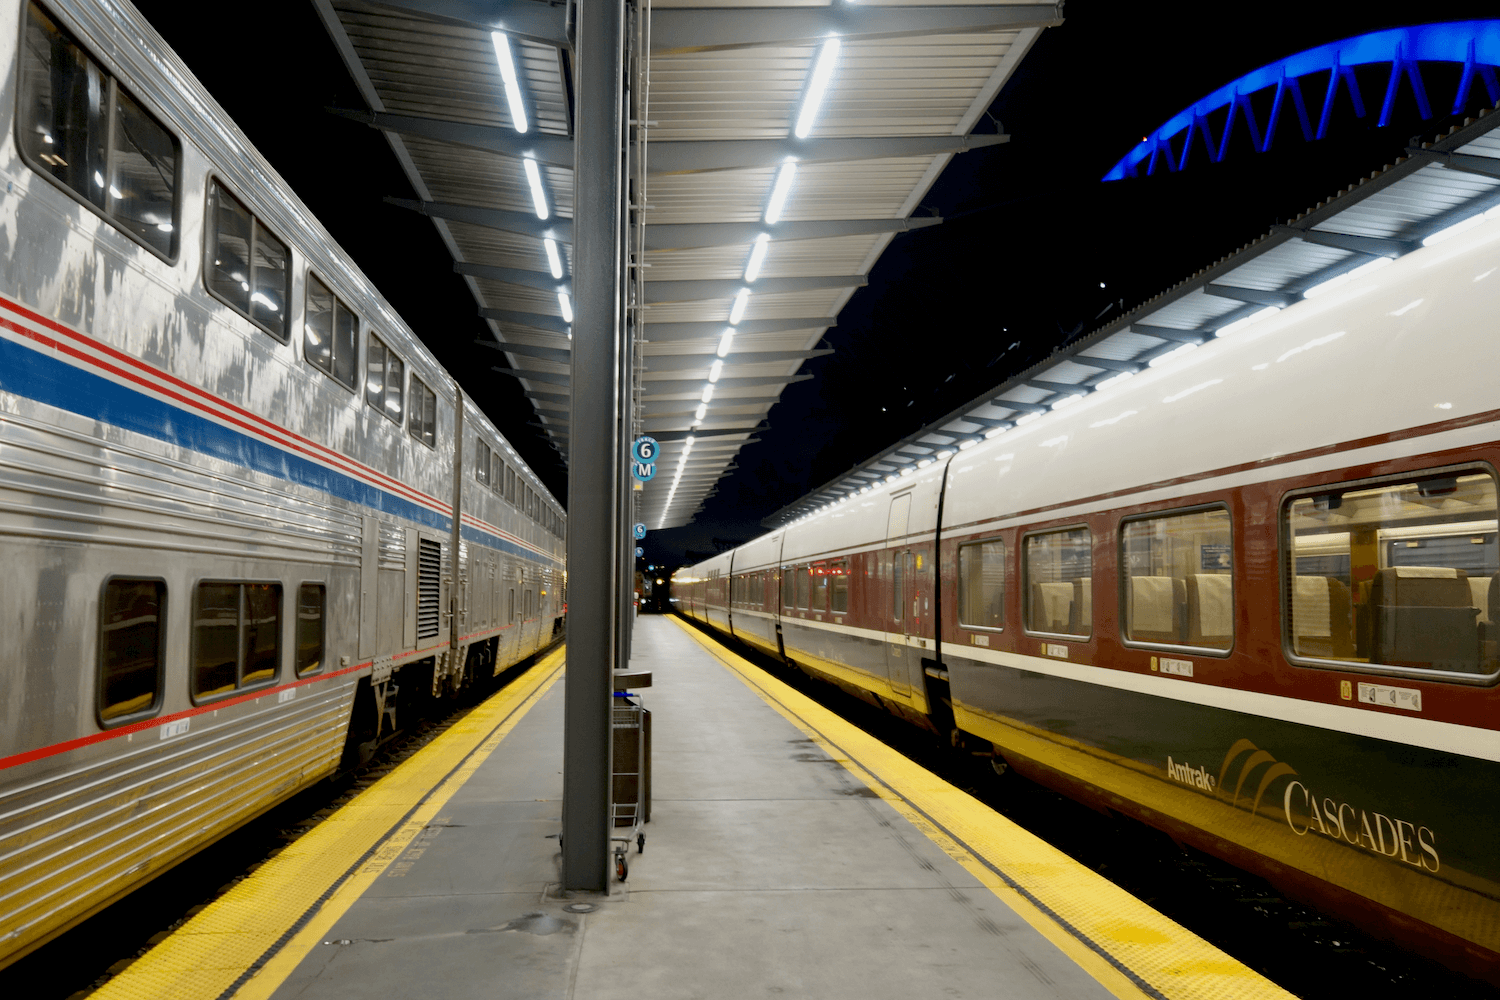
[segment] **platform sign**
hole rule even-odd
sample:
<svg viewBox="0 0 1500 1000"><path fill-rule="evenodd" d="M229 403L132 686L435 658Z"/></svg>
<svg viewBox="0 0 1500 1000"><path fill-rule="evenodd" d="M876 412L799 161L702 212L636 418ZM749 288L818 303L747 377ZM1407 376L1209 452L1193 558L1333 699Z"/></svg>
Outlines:
<svg viewBox="0 0 1500 1000"><path fill-rule="evenodd" d="M647 534L647 526L642 522L636 522L633 527L634 536L636 540L643 540Z"/></svg>
<svg viewBox="0 0 1500 1000"><path fill-rule="evenodd" d="M635 554L636 558L642 558L644 554L644 550L640 547L635 547Z"/></svg>
<svg viewBox="0 0 1500 1000"><path fill-rule="evenodd" d="M656 465L652 463L637 461L632 463L631 474L638 481L642 483L648 482L653 479L656 473Z"/></svg>
<svg viewBox="0 0 1500 1000"><path fill-rule="evenodd" d="M647 435L642 435L635 440L632 451L633 456L639 463L654 464L659 454L660 448L659 443L653 438Z"/></svg>

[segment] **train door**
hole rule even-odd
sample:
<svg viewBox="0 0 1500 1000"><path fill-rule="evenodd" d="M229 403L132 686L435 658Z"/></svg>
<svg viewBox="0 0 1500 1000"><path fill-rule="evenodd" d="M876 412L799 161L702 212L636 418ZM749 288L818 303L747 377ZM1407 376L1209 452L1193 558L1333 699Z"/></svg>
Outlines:
<svg viewBox="0 0 1500 1000"><path fill-rule="evenodd" d="M890 687L895 695L909 697L912 655L906 642L912 626L912 594L916 591L912 551L906 541L912 496L909 492L891 498L888 518L886 558L890 566L887 613L887 669Z"/></svg>

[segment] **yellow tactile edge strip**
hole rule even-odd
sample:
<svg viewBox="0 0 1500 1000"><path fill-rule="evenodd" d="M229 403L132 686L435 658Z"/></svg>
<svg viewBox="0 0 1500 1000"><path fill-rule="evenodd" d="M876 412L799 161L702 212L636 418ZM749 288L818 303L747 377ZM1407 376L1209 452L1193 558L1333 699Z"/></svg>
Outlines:
<svg viewBox="0 0 1500 1000"><path fill-rule="evenodd" d="M523 717L562 675L564 650L559 648L253 873L96 992L92 999L250 1000L269 997L333 925L424 829Z"/></svg>
<svg viewBox="0 0 1500 1000"><path fill-rule="evenodd" d="M1144 996L1160 1000L1218 1000L1222 998L1293 998L1290 993L968 795L674 617L676 623L774 709L799 728L1076 963L1118 997L1136 1000Z"/></svg>

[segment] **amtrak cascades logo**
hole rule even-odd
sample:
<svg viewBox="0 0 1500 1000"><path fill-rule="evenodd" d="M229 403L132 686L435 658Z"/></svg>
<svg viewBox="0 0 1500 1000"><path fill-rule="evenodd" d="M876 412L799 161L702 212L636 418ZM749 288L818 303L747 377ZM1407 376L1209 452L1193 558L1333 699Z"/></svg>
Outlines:
<svg viewBox="0 0 1500 1000"><path fill-rule="evenodd" d="M1236 807L1246 809L1256 816L1265 808L1268 818L1273 818L1278 799L1285 822L1299 837L1314 833L1435 873L1440 867L1435 834L1430 828L1319 794L1302 781L1298 771L1243 738L1231 746L1216 777L1206 773L1205 769L1168 758L1167 773L1172 780L1196 787ZM1287 779L1276 794L1271 787L1283 779Z"/></svg>

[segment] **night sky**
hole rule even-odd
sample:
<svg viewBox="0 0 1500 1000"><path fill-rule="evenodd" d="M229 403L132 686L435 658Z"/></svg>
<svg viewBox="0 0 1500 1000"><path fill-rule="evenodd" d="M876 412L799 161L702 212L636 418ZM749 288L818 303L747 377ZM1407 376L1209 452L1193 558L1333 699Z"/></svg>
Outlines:
<svg viewBox="0 0 1500 1000"><path fill-rule="evenodd" d="M1103 0L1068 0L1065 25L1046 30L989 112L1012 140L955 158L915 214L943 215L945 224L897 237L825 338L837 353L803 364L816 378L787 387L763 431L691 526L653 533L644 544L648 561L672 565L757 536L762 518L1046 356L1056 346L1088 333L1396 158L1409 142L1445 130L1458 119L1421 120L1406 89L1392 124L1382 130L1344 106L1328 139L1310 143L1286 120L1270 153L1254 153L1242 131L1223 163L1212 164L1201 150L1185 172L1106 184L1099 178L1149 131L1202 96L1259 66L1320 44L1412 21L1412 5L1284 2L1210 8L1198 0L1135 5ZM325 107L365 107L310 3L284 1L257 5L232 21L184 17L181 2L137 0L143 13L553 491L565 499L568 473L513 379L490 372L501 356L472 342L489 335L430 220L381 203L384 196L415 197L384 138L374 130L327 115ZM1422 23L1494 16L1494 3L1440 1L1420 6ZM1451 106L1458 70L1432 66L1423 72L1434 111ZM1367 102L1380 103L1386 70L1360 75ZM995 132L995 123L982 118L975 132Z"/></svg>

